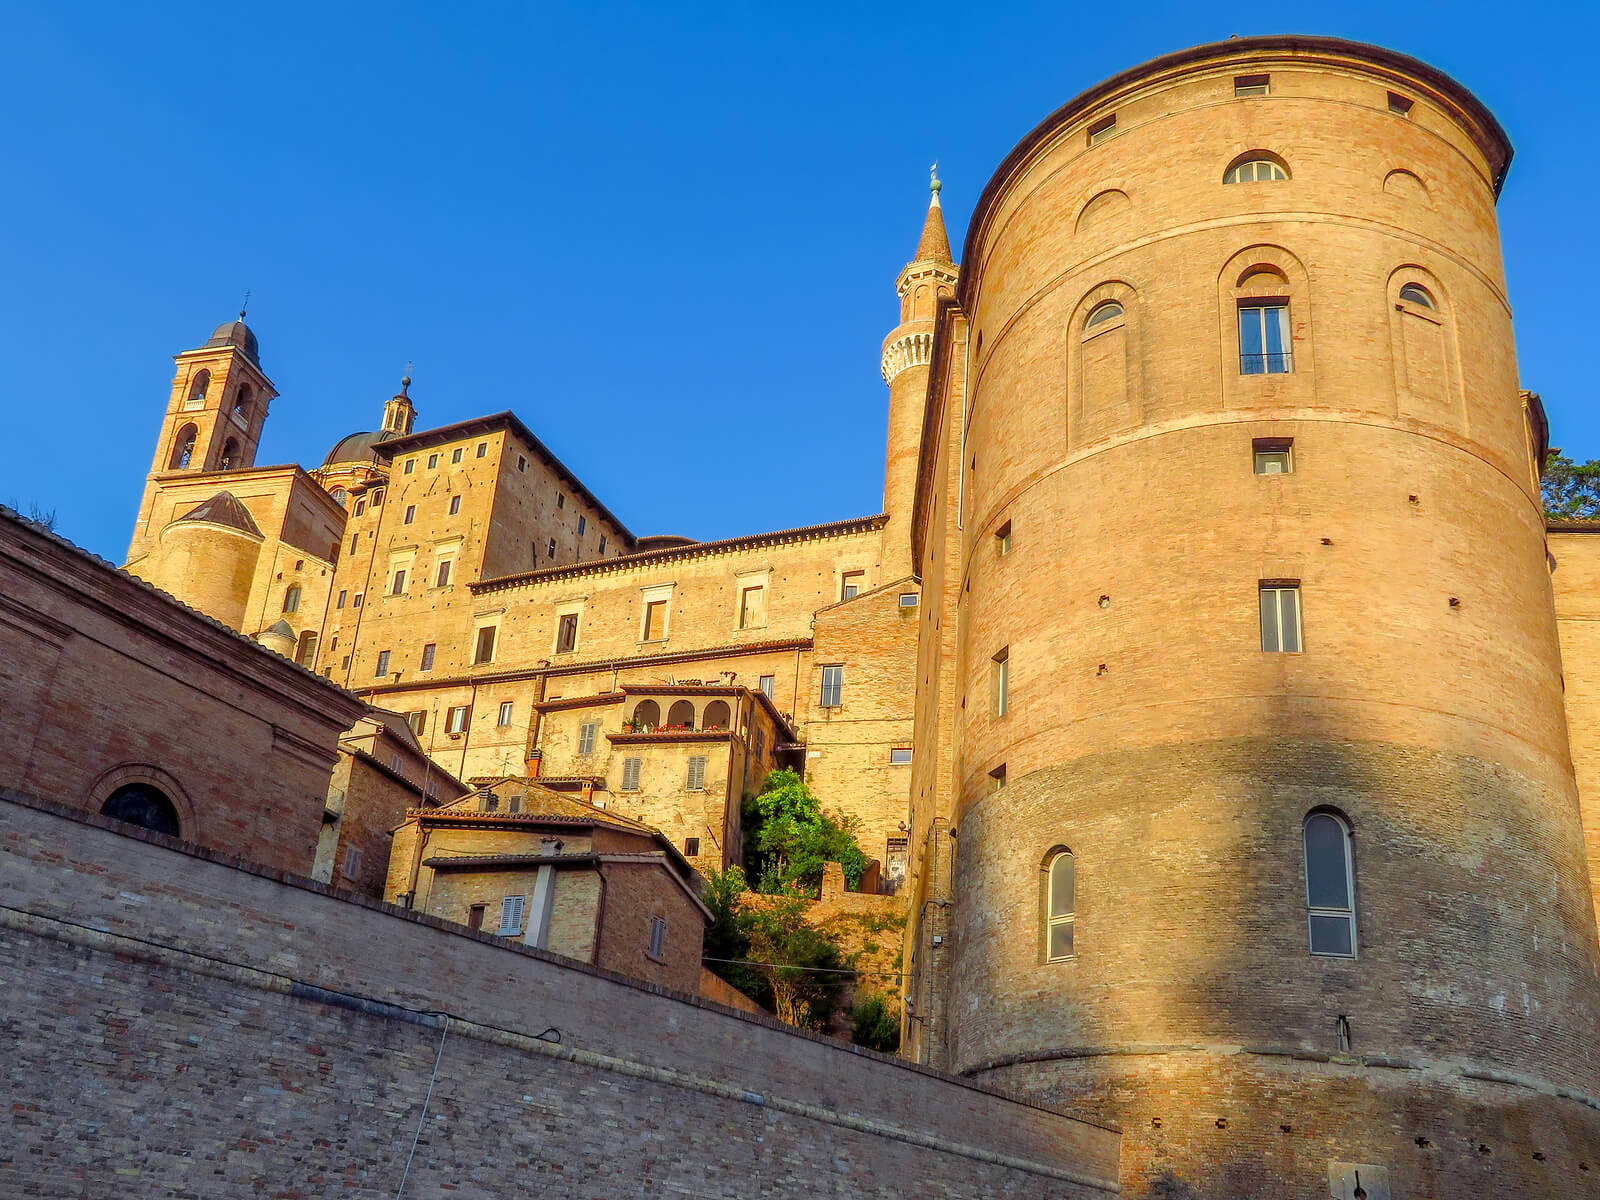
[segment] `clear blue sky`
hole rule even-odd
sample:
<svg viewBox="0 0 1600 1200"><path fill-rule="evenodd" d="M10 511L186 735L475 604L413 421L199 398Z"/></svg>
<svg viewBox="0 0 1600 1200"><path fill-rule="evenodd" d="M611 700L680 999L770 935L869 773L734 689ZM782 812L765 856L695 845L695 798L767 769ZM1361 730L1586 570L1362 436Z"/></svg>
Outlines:
<svg viewBox="0 0 1600 1200"><path fill-rule="evenodd" d="M1167 3L1104 10L1077 4L908 6L396 4L111 5L9 4L0 16L4 186L0 188L0 500L56 510L64 534L117 562L125 550L177 351L199 345L248 289L265 368L279 387L258 461L317 463L340 435L374 427L408 360L424 425L512 408L638 533L675 532L709 538L877 511L886 394L877 370L880 340L897 317L892 282L917 241L929 162L938 157L954 242L990 173L1019 138L1062 101L1107 75L1172 49L1238 34L1303 31L1377 42L1431 61L1476 91L1501 118L1518 150L1500 208L1524 385L1543 392L1558 444L1579 457L1600 456L1590 371L1596 339L1586 299L1600 270L1594 222L1600 185L1593 56L1600 20L1591 6L1326 3L1307 9Z"/></svg>

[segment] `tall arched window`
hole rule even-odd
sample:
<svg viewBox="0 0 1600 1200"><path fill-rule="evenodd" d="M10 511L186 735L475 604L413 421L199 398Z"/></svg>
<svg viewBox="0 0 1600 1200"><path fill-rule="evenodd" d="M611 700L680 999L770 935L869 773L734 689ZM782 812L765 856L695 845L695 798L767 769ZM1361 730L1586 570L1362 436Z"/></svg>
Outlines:
<svg viewBox="0 0 1600 1200"><path fill-rule="evenodd" d="M1350 830L1347 824L1337 815L1327 812L1314 812L1306 818L1303 830L1309 941L1310 952L1314 955L1356 957L1356 929Z"/></svg>
<svg viewBox="0 0 1600 1200"><path fill-rule="evenodd" d="M172 453L169 463L169 469L180 469L189 467L193 458L197 437L197 427L191 423L182 427L175 436Z"/></svg>
<svg viewBox="0 0 1600 1200"><path fill-rule="evenodd" d="M282 612L287 613L297 612L301 598L302 590L300 585L294 583L286 590Z"/></svg>
<svg viewBox="0 0 1600 1200"><path fill-rule="evenodd" d="M730 707L725 701L717 700L707 705L703 716L702 727L706 729L728 729L730 721Z"/></svg>
<svg viewBox="0 0 1600 1200"><path fill-rule="evenodd" d="M184 405L185 410L199 409L203 407L210 382L210 374L208 370L201 369L193 378Z"/></svg>
<svg viewBox="0 0 1600 1200"><path fill-rule="evenodd" d="M694 705L689 700L681 700L674 703L669 710L667 723L669 727L680 727L691 730L695 727L695 712Z"/></svg>
<svg viewBox="0 0 1600 1200"><path fill-rule="evenodd" d="M250 418L252 409L253 395L251 387L247 384L242 384L235 395L234 413L247 423Z"/></svg>
<svg viewBox="0 0 1600 1200"><path fill-rule="evenodd" d="M640 702L633 711L633 722L638 732L653 732L660 723L660 708L656 701L647 699Z"/></svg>
<svg viewBox="0 0 1600 1200"><path fill-rule="evenodd" d="M1074 932L1075 920L1075 860L1072 852L1065 848L1056 848L1046 859L1043 875L1043 921L1042 938L1045 960L1049 962L1065 960L1075 956Z"/></svg>
<svg viewBox="0 0 1600 1200"><path fill-rule="evenodd" d="M102 816L175 837L179 836L180 830L176 808L164 793L149 783L130 783L117 788L106 800L101 810Z"/></svg>
<svg viewBox="0 0 1600 1200"><path fill-rule="evenodd" d="M230 437L225 444L218 465L218 470L228 470L237 468L242 465L242 458L240 453L238 440Z"/></svg>
<svg viewBox="0 0 1600 1200"><path fill-rule="evenodd" d="M332 490L331 495L335 502L341 507L347 507L348 501L348 494L346 490L342 488L337 487Z"/></svg>

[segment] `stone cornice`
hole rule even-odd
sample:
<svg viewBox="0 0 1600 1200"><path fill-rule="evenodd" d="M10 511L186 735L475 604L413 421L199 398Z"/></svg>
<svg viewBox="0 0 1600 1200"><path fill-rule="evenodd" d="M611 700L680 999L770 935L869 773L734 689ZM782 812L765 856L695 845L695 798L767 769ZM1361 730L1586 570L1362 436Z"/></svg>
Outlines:
<svg viewBox="0 0 1600 1200"><path fill-rule="evenodd" d="M881 372L885 383L890 384L903 371L914 366L925 366L931 361L933 334L931 330L908 332L886 343L883 349L881 363Z"/></svg>

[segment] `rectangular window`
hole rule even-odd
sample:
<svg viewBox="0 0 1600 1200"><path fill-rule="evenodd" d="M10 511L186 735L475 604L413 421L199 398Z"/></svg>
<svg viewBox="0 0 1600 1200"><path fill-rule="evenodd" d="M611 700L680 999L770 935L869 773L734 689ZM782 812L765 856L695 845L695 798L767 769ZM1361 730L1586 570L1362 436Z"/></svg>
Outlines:
<svg viewBox="0 0 1600 1200"><path fill-rule="evenodd" d="M1246 375L1282 373L1290 373L1293 368L1287 304L1281 302L1251 303L1239 305L1239 331L1240 373Z"/></svg>
<svg viewBox="0 0 1600 1200"><path fill-rule="evenodd" d="M646 605L643 640L648 641L663 640L665 636L668 601L649 601Z"/></svg>
<svg viewBox="0 0 1600 1200"><path fill-rule="evenodd" d="M450 516L459 514L461 503L461 495L455 495L450 498L449 511Z"/></svg>
<svg viewBox="0 0 1600 1200"><path fill-rule="evenodd" d="M425 733L427 712L423 710L406 713L406 721L414 735L420 737Z"/></svg>
<svg viewBox="0 0 1600 1200"><path fill-rule="evenodd" d="M688 760L686 780L686 786L688 790L703 790L705 783L705 776L707 760L706 756L691 756Z"/></svg>
<svg viewBox="0 0 1600 1200"><path fill-rule="evenodd" d="M775 675L764 675L759 677L759 690L770 699L774 698L775 682Z"/></svg>
<svg viewBox="0 0 1600 1200"><path fill-rule="evenodd" d="M918 602L918 595L915 593L901 593L898 598L899 607L904 608L912 608L917 606Z"/></svg>
<svg viewBox="0 0 1600 1200"><path fill-rule="evenodd" d="M458 464L462 461L464 448L458 447L452 451L451 460L452 464Z"/></svg>
<svg viewBox="0 0 1600 1200"><path fill-rule="evenodd" d="M490 625L479 629L476 642L473 661L474 665L486 663L493 661L496 640L497 626Z"/></svg>
<svg viewBox="0 0 1600 1200"><path fill-rule="evenodd" d="M843 669L842 665L823 666L820 702L822 707L836 707L842 705Z"/></svg>
<svg viewBox="0 0 1600 1200"><path fill-rule="evenodd" d="M345 608L347 597L347 590L341 590L338 595L336 606L339 610Z"/></svg>
<svg viewBox="0 0 1600 1200"><path fill-rule="evenodd" d="M416 505L408 505L405 510L403 519L403 523L408 525L414 522L416 511Z"/></svg>
<svg viewBox="0 0 1600 1200"><path fill-rule="evenodd" d="M375 671L375 677L387 676L391 654L389 650L382 650L377 657Z"/></svg>
<svg viewBox="0 0 1600 1200"><path fill-rule="evenodd" d="M599 725L599 722L585 722L580 725L577 753L581 756L593 755Z"/></svg>
<svg viewBox="0 0 1600 1200"><path fill-rule="evenodd" d="M598 548L599 553L604 553L606 549L607 540L605 535L601 535L599 539Z"/></svg>
<svg viewBox="0 0 1600 1200"><path fill-rule="evenodd" d="M355 594L352 600L352 608L361 608L363 604L364 593L359 592Z"/></svg>
<svg viewBox="0 0 1600 1200"><path fill-rule="evenodd" d="M1266 652L1299 653L1301 649L1300 598L1298 582L1261 582L1259 590L1261 649Z"/></svg>
<svg viewBox="0 0 1600 1200"><path fill-rule="evenodd" d="M502 901L499 926L496 933L500 936L516 936L521 930L526 898L521 895L505 897Z"/></svg>
<svg viewBox="0 0 1600 1200"><path fill-rule="evenodd" d="M1116 116L1113 114L1090 125L1087 131L1087 144L1092 147L1114 136L1116 132Z"/></svg>
<svg viewBox="0 0 1600 1200"><path fill-rule="evenodd" d="M403 473L407 475L414 473L416 463L416 459L408 459L404 465Z"/></svg>
<svg viewBox="0 0 1600 1200"><path fill-rule="evenodd" d="M1254 472L1259 475L1284 474L1291 473L1293 469L1292 438L1258 438L1253 440L1253 452Z"/></svg>
<svg viewBox="0 0 1600 1200"><path fill-rule="evenodd" d="M642 760L637 757L624 758L622 774L621 791L639 791Z"/></svg>
<svg viewBox="0 0 1600 1200"><path fill-rule="evenodd" d="M995 535L997 553L1002 556L1008 555L1012 548L1012 523L1008 520L996 530Z"/></svg>
<svg viewBox="0 0 1600 1200"><path fill-rule="evenodd" d="M436 587L446 587L450 581L453 559L443 559L439 561L436 577Z"/></svg>
<svg viewBox="0 0 1600 1200"><path fill-rule="evenodd" d="M527 464L526 456L518 453L517 462L517 467L519 472L525 472Z"/></svg>
<svg viewBox="0 0 1600 1200"><path fill-rule="evenodd" d="M547 557L554 558L556 554L557 544L557 540L553 537L548 540L547 547Z"/></svg>
<svg viewBox="0 0 1600 1200"><path fill-rule="evenodd" d="M421 656L420 669L425 671L433 669L436 649L436 644L429 643L424 645Z"/></svg>
<svg viewBox="0 0 1600 1200"><path fill-rule="evenodd" d="M1409 116L1413 106L1414 101L1407 97L1390 91L1387 95L1388 110L1396 115Z"/></svg>
<svg viewBox="0 0 1600 1200"><path fill-rule="evenodd" d="M558 493L556 505L557 509L564 509L565 505L565 495L561 493Z"/></svg>
<svg viewBox="0 0 1600 1200"><path fill-rule="evenodd" d="M380 489L372 493L371 500L371 505L373 508L382 507L384 496L384 491Z"/></svg>
<svg viewBox="0 0 1600 1200"><path fill-rule="evenodd" d="M890 749L890 765L908 765L912 763L913 751L908 746Z"/></svg>
<svg viewBox="0 0 1600 1200"><path fill-rule="evenodd" d="M559 617L556 644L556 653L571 653L575 651L578 629L578 614L566 614Z"/></svg>
<svg viewBox="0 0 1600 1200"><path fill-rule="evenodd" d="M1234 82L1234 95L1239 98L1262 96L1268 95L1270 90L1270 76L1266 74L1255 74L1235 77Z"/></svg>
<svg viewBox="0 0 1600 1200"><path fill-rule="evenodd" d="M766 625L765 587L760 586L742 588L739 623L741 629Z"/></svg>
<svg viewBox="0 0 1600 1200"><path fill-rule="evenodd" d="M486 912L486 904L475 904L470 906L467 923L470 930L481 930Z"/></svg>
<svg viewBox="0 0 1600 1200"><path fill-rule="evenodd" d="M391 595L400 595L404 593L407 570L401 569L395 572L393 579L391 591Z"/></svg>
<svg viewBox="0 0 1600 1200"><path fill-rule="evenodd" d="M585 515L580 515L578 519L577 532L580 537L585 534L587 525L587 519Z"/></svg>
<svg viewBox="0 0 1600 1200"><path fill-rule="evenodd" d="M344 857L343 874L348 878L354 879L359 872L361 857L359 848L352 846L346 848Z"/></svg>
<svg viewBox="0 0 1600 1200"><path fill-rule="evenodd" d="M438 453L434 453L429 455L427 462L427 468L431 470L436 468L440 457Z"/></svg>
<svg viewBox="0 0 1600 1200"><path fill-rule="evenodd" d="M447 732L454 734L463 733L467 727L469 711L469 706L452 706L447 713Z"/></svg>
<svg viewBox="0 0 1600 1200"><path fill-rule="evenodd" d="M512 723L513 709L514 706L512 701L505 701L500 704L499 709L497 723L498 727L507 727Z"/></svg>
<svg viewBox="0 0 1600 1200"><path fill-rule="evenodd" d="M684 842L684 855L687 857L694 857L699 855L700 851L700 839L697 837L687 837Z"/></svg>
<svg viewBox="0 0 1600 1200"><path fill-rule="evenodd" d="M362 499L357 501L355 506L354 513L357 516L363 515L366 509L366 499Z"/></svg>
<svg viewBox="0 0 1600 1200"><path fill-rule="evenodd" d="M355 554L357 551L359 534L352 535L350 551L351 554Z"/></svg>
<svg viewBox="0 0 1600 1200"><path fill-rule="evenodd" d="M842 577L841 590L841 600L850 600L859 594L863 587L865 573L861 571L845 572Z"/></svg>
<svg viewBox="0 0 1600 1200"><path fill-rule="evenodd" d="M652 916L648 952L651 958L658 960L664 959L666 924L665 920L658 916Z"/></svg>
<svg viewBox="0 0 1600 1200"><path fill-rule="evenodd" d="M1009 709L1009 647L1004 647L991 659L991 696L993 716L997 718L1004 717Z"/></svg>
<svg viewBox="0 0 1600 1200"><path fill-rule="evenodd" d="M757 729L755 733L754 742L754 756L758 763L763 759L765 752L765 732L761 729Z"/></svg>
<svg viewBox="0 0 1600 1200"><path fill-rule="evenodd" d="M475 457L481 459L486 457L488 446L486 441L477 445L475 453Z"/></svg>

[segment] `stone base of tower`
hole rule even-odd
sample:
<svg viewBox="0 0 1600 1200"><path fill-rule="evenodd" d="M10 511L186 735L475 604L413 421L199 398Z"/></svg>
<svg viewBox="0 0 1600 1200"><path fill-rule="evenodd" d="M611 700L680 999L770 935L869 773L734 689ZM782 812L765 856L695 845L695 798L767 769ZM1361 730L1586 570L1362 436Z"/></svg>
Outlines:
<svg viewBox="0 0 1600 1200"><path fill-rule="evenodd" d="M1367 1200L1450 1200L1470 1196L1565 1198L1600 1196L1600 1112L1583 1101L1540 1092L1529 1086L1474 1079L1416 1065L1378 1066L1369 1060L1319 1061L1296 1052L1264 1053L1219 1047L1105 1053L973 1070L968 1077L1064 1107L1089 1120L1115 1124L1123 1130L1121 1184L1124 1200L1345 1200L1354 1195L1356 1171Z"/></svg>

